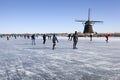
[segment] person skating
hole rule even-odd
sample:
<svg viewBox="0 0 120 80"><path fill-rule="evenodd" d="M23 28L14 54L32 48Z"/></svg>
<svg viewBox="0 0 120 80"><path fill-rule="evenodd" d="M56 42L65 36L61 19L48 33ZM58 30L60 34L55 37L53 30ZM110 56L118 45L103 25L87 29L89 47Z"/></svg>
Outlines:
<svg viewBox="0 0 120 80"><path fill-rule="evenodd" d="M45 44L46 40L46 35L44 33L43 38L43 44Z"/></svg>
<svg viewBox="0 0 120 80"><path fill-rule="evenodd" d="M76 30L75 33L73 35L73 49L77 49L76 44L77 46L78 40L78 34Z"/></svg>
<svg viewBox="0 0 120 80"><path fill-rule="evenodd" d="M110 36L110 34L106 34L105 37L106 37L106 41L107 43Z"/></svg>
<svg viewBox="0 0 120 80"><path fill-rule="evenodd" d="M35 45L35 35L34 33L31 37L32 43L32 45Z"/></svg>
<svg viewBox="0 0 120 80"><path fill-rule="evenodd" d="M91 33L90 35L90 41L92 41L92 39L93 35Z"/></svg>
<svg viewBox="0 0 120 80"><path fill-rule="evenodd" d="M52 40L53 44L53 48L52 48L54 51L56 44L56 40L58 43L58 40L55 34L54 33Z"/></svg>
<svg viewBox="0 0 120 80"><path fill-rule="evenodd" d="M7 40L9 40L9 36L7 36Z"/></svg>
<svg viewBox="0 0 120 80"><path fill-rule="evenodd" d="M68 40L71 40L71 34L68 34Z"/></svg>

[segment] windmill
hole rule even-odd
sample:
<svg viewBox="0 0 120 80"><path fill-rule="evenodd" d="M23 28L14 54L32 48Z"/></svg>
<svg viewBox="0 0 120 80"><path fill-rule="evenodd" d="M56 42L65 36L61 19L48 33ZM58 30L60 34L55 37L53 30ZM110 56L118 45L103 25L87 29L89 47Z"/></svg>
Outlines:
<svg viewBox="0 0 120 80"><path fill-rule="evenodd" d="M87 34L91 33L89 34L94 33L92 26L93 24L98 23L103 23L103 21L91 21L90 18L90 9L89 7L88 14L88 20L74 20L77 22L82 22L84 25L84 29L83 33L89 33Z"/></svg>

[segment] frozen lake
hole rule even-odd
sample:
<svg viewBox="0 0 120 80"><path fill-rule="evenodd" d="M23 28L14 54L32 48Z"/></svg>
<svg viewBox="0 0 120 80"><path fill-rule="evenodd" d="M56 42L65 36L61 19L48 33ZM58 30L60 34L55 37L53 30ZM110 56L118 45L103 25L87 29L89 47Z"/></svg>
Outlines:
<svg viewBox="0 0 120 80"><path fill-rule="evenodd" d="M20 38L14 39L14 38L7 41L6 38L0 38L0 80L120 80L120 38L110 38L108 43L105 42L105 38L93 38L93 41L89 41L89 38L79 38L78 46L77 44L78 49L72 49L72 46L73 42L68 40L67 38L59 37L58 36L59 43L57 43L56 48L55 50L52 50L52 41L48 39L45 45L42 44L42 38L40 38L36 39L36 44L35 46L31 45L31 39L26 39Z"/></svg>

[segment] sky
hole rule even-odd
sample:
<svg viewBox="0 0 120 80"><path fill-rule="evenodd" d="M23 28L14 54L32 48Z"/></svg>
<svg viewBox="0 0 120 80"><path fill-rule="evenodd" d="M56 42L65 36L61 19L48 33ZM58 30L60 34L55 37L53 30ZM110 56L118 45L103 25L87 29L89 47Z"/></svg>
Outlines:
<svg viewBox="0 0 120 80"><path fill-rule="evenodd" d="M75 22L76 18L78 20L87 20L88 18L88 11L89 7L91 9L91 13L90 20L97 21L103 21L103 23L95 23L93 26L93 30L96 32L100 33L104 32L105 33L109 33L120 32L120 9L120 0L0 0L0 33L71 33L75 31L82 32L83 32L84 26L81 22Z"/></svg>

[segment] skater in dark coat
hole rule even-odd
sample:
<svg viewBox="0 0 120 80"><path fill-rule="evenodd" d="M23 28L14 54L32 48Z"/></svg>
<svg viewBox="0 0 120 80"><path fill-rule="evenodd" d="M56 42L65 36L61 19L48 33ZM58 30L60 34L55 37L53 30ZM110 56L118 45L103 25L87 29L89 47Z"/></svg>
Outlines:
<svg viewBox="0 0 120 80"><path fill-rule="evenodd" d="M72 37L73 39L73 49L77 49L76 44L77 46L78 39L78 35L76 30Z"/></svg>
<svg viewBox="0 0 120 80"><path fill-rule="evenodd" d="M43 38L43 44L45 44L46 40L46 35L44 33Z"/></svg>
<svg viewBox="0 0 120 80"><path fill-rule="evenodd" d="M9 40L9 36L7 36L7 40Z"/></svg>
<svg viewBox="0 0 120 80"><path fill-rule="evenodd" d="M92 41L92 39L93 35L91 33L90 35L90 41Z"/></svg>
<svg viewBox="0 0 120 80"><path fill-rule="evenodd" d="M71 40L71 34L68 34L68 40Z"/></svg>
<svg viewBox="0 0 120 80"><path fill-rule="evenodd" d="M54 51L56 44L56 40L58 43L58 40L56 36L55 35L54 33L52 40L53 44L53 48L52 48Z"/></svg>
<svg viewBox="0 0 120 80"><path fill-rule="evenodd" d="M31 37L32 43L32 45L35 45L35 35L34 33Z"/></svg>

